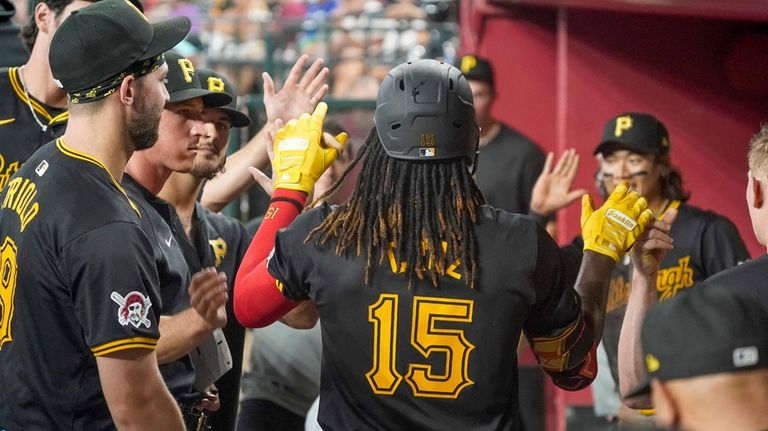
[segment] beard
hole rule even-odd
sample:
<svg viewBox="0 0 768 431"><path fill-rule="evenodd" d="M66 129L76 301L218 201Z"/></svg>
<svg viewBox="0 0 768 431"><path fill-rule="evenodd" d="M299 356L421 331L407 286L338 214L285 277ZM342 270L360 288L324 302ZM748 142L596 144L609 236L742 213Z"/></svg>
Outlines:
<svg viewBox="0 0 768 431"><path fill-rule="evenodd" d="M214 166L213 162L209 161L205 161L200 163L196 160L190 172L193 176L199 179L212 179L220 172L225 172L226 157L224 157L218 164Z"/></svg>
<svg viewBox="0 0 768 431"><path fill-rule="evenodd" d="M157 141L159 134L159 126L163 105L158 109L154 109L148 102L148 97L145 96L138 99L135 108L135 116L129 120L127 127L128 136L134 147L135 151L151 148Z"/></svg>

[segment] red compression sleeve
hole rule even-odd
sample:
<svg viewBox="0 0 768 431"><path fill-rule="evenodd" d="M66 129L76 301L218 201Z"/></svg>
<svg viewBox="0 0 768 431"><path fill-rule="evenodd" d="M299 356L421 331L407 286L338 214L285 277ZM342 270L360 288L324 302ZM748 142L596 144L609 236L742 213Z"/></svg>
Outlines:
<svg viewBox="0 0 768 431"><path fill-rule="evenodd" d="M300 214L307 199L307 194L299 191L283 189L275 189L270 205L266 212L263 220L242 261L235 279L234 296L234 310L238 321L245 327L262 327L272 323L299 304L284 297L277 287L276 280L268 272L266 268L266 259L273 248L275 243L275 237L278 230L287 226Z"/></svg>

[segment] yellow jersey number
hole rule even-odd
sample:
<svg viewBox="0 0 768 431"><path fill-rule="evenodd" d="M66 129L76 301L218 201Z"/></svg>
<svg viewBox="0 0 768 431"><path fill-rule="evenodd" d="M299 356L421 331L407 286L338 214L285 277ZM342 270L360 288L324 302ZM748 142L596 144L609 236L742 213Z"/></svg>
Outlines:
<svg viewBox="0 0 768 431"><path fill-rule="evenodd" d="M17 269L17 248L15 243L10 237L6 237L0 247L0 349L2 349L3 344L12 340L11 331L11 321L13 316L14 302L14 296L16 287Z"/></svg>
<svg viewBox="0 0 768 431"><path fill-rule="evenodd" d="M462 390L474 383L468 376L468 363L471 351L476 347L468 341L462 329L440 329L437 324L445 321L468 323L472 322L474 301L422 296L413 297L410 344L426 358L435 353L445 354L444 374L434 374L430 365L411 363L404 378L395 367L398 343L397 338L399 299L398 294L381 294L377 302L369 306L369 320L374 326L373 355L373 365L366 378L374 393L381 395L392 395L404 379L408 383L415 397L443 398L456 399Z"/></svg>

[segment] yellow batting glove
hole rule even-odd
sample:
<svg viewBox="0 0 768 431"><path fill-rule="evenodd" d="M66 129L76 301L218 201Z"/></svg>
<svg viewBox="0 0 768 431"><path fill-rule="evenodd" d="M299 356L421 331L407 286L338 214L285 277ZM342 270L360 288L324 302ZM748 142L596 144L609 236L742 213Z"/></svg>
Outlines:
<svg viewBox="0 0 768 431"><path fill-rule="evenodd" d="M623 180L615 189L601 207L594 211L591 196L585 194L582 198L582 212L581 216L582 236L584 243L584 250L590 250L607 256L618 262L623 254L629 250L646 227L653 219L653 212L647 208L647 200L636 192L629 192L629 183Z"/></svg>
<svg viewBox="0 0 768 431"><path fill-rule="evenodd" d="M317 180L322 174L335 160L338 155L338 149L322 145L323 123L327 110L327 104L321 101L312 114L304 113L299 118L290 121L276 133L274 140L274 158L272 164L275 178L274 187L278 188L304 191L309 194ZM341 147L346 143L347 134L343 133L336 137Z"/></svg>

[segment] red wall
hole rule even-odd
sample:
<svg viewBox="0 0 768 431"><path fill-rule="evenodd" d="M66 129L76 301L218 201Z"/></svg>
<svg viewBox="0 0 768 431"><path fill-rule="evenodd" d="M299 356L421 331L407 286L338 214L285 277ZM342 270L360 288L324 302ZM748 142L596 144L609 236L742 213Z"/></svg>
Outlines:
<svg viewBox="0 0 768 431"><path fill-rule="evenodd" d="M761 83L768 70L764 44L744 44L764 47L757 50L735 50L732 45L737 36L754 31L753 24L723 20L566 9L527 9L511 8L492 11L479 20L476 10L462 15L462 40L465 52L474 51L492 61L496 70L499 95L494 111L497 116L535 140L547 151L575 147L583 158L576 185L596 193L592 179L597 165L591 154L599 139L605 122L612 116L625 111L647 111L659 117L669 129L672 147L672 161L681 170L687 189L692 191L691 204L722 213L736 223L753 257L766 253L754 238L745 202L748 140L768 118L768 99L762 83L762 96L745 95L750 80ZM547 430L563 430L562 403L590 404L589 391L580 394L550 397ZM566 242L579 233L579 207L575 204L560 214L559 242ZM738 72L726 79L727 66ZM729 81L742 83L740 92ZM732 61L736 53L750 53L738 57L740 61Z"/></svg>
<svg viewBox="0 0 768 431"><path fill-rule="evenodd" d="M575 10L565 10L559 18L556 10L513 10L514 16L487 16L476 52L491 59L496 69L499 95L495 108L496 115L537 141L547 150L574 146L583 157L576 185L594 190L592 177L597 166L591 154L609 117L624 111L647 111L659 117L669 128L672 146L672 159L682 172L686 187L693 192L691 203L726 215L737 225L753 256L766 252L753 237L744 197L748 140L768 117L768 104L765 97L741 95L725 80L726 59L732 51L731 43L738 34L753 28L747 23L691 18ZM560 239L564 241L578 234L578 207L574 205L561 215Z"/></svg>

